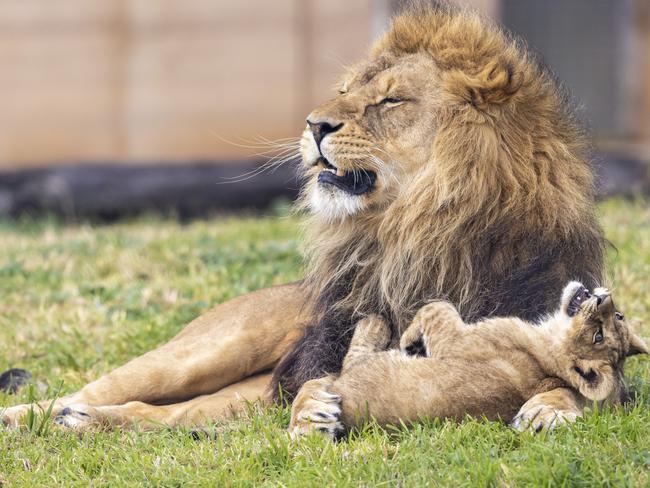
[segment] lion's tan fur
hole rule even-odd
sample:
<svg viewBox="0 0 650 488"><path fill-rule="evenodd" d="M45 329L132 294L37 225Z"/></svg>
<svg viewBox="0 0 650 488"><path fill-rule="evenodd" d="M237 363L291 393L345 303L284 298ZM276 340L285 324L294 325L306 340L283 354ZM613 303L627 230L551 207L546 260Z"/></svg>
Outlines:
<svg viewBox="0 0 650 488"><path fill-rule="evenodd" d="M359 323L341 375L328 390L342 398L342 420L348 428L371 416L383 425L434 417L461 419L466 415L479 416L510 421L525 402L537 394L560 388L570 388L582 394L582 404L590 400L620 403L625 390L622 373L625 356L648 352L642 341L630 331L624 320L615 319L615 309L608 291L601 290L584 304L574 317L568 317L564 303L555 314L539 324L528 323L516 318L496 318L469 325L464 323L453 306L447 302L434 302L422 308L402 338L402 349L415 340L423 340L427 350L427 358L410 357L396 350L377 352L385 347L390 338L388 326L378 317L372 316ZM605 334L602 343L593 343L592 338L599 329ZM593 376L589 381L577 373L578 369Z"/></svg>
<svg viewBox="0 0 650 488"><path fill-rule="evenodd" d="M425 55L434 61L435 72L423 63L419 77L438 87L435 97L427 102L435 113L434 126L420 128L432 133L424 164L393 172L399 182L381 204L357 216L335 222L314 214L307 222L308 278L304 287L316 301L337 281L351 279L339 306L363 313L384 313L403 330L424 299L443 296L453 301L464 316L475 316L482 291L492 274L534 258L530 246L521 243L533 237L540 242L576 241L576 247L584 244L593 257L592 273L600 274L600 230L593 214L593 184L582 135L567 109L567 99L555 81L518 43L475 13L448 8L420 8L398 15L388 33L375 44L369 61L350 70L343 85L358 83L376 64L393 64L414 55ZM333 100L318 113L340 118L342 107ZM401 153L398 158L403 167L422 158L420 154ZM375 147L384 148L387 141L373 140ZM303 197L304 206L312 189L309 185ZM376 152L378 160L386 153Z"/></svg>

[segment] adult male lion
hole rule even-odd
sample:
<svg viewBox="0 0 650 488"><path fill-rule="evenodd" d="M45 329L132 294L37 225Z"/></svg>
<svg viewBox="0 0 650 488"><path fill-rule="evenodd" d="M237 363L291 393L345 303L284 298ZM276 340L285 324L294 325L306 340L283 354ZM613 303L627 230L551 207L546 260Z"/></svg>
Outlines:
<svg viewBox="0 0 650 488"><path fill-rule="evenodd" d="M168 424L194 424L226 415L240 398L259 398L269 386L277 396L279 383L290 398L306 380L339 370L356 322L369 313L380 314L391 324L395 339L427 299L443 296L453 302L467 322L491 315L516 315L529 320L554 309L558 284L576 279L593 288L603 276L602 234L595 217L591 168L583 156L583 140L568 110L567 99L550 76L521 46L475 14L440 7L410 10L396 17L388 33L375 44L368 59L346 72L338 95L309 114L301 145L306 184L300 201L311 213L308 227L307 278L301 283L257 291L222 304L193 321L171 341L108 374L56 403L61 424L81 428L99 420L118 425L145 418ZM571 391L558 389L535 401L547 410L573 408ZM28 407L21 406L6 410L4 419L14 425Z"/></svg>

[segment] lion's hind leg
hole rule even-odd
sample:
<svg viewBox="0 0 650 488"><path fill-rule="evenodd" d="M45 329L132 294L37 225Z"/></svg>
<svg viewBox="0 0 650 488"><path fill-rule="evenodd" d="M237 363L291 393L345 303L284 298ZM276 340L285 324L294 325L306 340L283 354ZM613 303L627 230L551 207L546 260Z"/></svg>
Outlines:
<svg viewBox="0 0 650 488"><path fill-rule="evenodd" d="M391 340L391 331L388 325L384 319L378 315L369 315L357 323L351 343L342 365L342 371L344 371L352 366L368 359L368 356L379 351L385 351Z"/></svg>
<svg viewBox="0 0 650 488"><path fill-rule="evenodd" d="M420 356L431 357L436 346L442 339L451 337L463 329L466 325L454 305L446 301L438 300L429 303L419 309L411 324L402 335L400 342L400 349L405 353L411 356Z"/></svg>

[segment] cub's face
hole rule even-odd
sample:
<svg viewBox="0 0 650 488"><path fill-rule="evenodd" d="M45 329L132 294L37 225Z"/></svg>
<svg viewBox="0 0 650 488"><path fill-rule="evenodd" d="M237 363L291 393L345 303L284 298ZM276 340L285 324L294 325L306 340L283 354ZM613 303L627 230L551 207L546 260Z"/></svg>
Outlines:
<svg viewBox="0 0 650 488"><path fill-rule="evenodd" d="M574 284L565 289L564 298L565 302L564 307L565 312L570 318L570 324L563 343L563 357L567 359L566 367L568 376L583 395L592 400L609 400L615 403L624 402L628 397L623 378L623 369L625 357L636 354L649 353L642 340L631 331L622 313L616 309L610 292L603 288L597 288L591 294L582 284Z"/></svg>
<svg viewBox="0 0 650 488"><path fill-rule="evenodd" d="M437 70L432 60L419 53L397 58L383 56L350 70L340 86L339 95L318 107L310 113L301 140L301 156L308 180L306 190L311 210L331 220L344 219L352 215L380 210L393 200L406 180L429 161L436 128L436 114L439 110L436 103Z"/></svg>

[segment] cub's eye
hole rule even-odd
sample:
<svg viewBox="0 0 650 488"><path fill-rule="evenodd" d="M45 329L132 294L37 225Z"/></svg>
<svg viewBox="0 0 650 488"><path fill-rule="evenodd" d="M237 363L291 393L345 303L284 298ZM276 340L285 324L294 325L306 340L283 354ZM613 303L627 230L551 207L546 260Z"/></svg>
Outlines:
<svg viewBox="0 0 650 488"><path fill-rule="evenodd" d="M399 98L393 97L389 97L382 99L379 103L382 105L386 105L391 104L393 105L402 103L404 100Z"/></svg>
<svg viewBox="0 0 650 488"><path fill-rule="evenodd" d="M599 330L594 334L593 339L593 343L596 344L601 342L604 340L604 336L602 330Z"/></svg>
<svg viewBox="0 0 650 488"><path fill-rule="evenodd" d="M615 312L615 316L616 320L621 321L624 319L624 315L623 314L619 312Z"/></svg>

